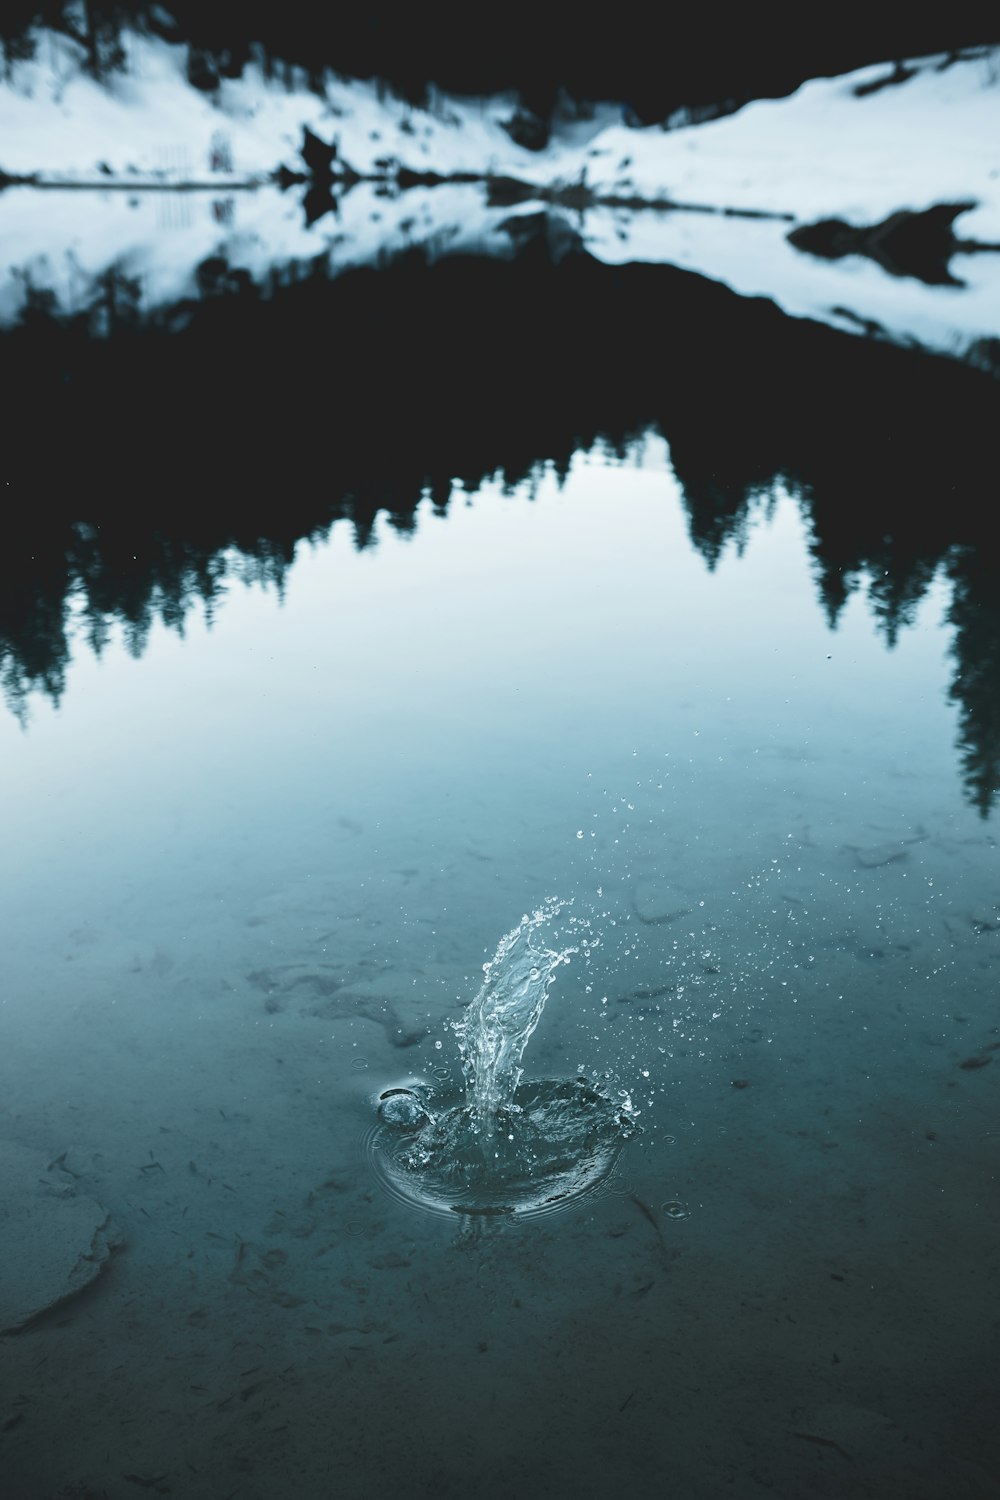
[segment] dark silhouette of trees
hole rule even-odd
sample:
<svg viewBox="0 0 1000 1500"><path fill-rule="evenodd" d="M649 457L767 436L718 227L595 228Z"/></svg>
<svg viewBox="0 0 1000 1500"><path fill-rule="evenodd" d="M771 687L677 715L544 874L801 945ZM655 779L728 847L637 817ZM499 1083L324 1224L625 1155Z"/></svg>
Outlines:
<svg viewBox="0 0 1000 1500"><path fill-rule="evenodd" d="M322 538L338 517L350 520L358 547L369 545L379 513L402 532L412 528L423 495L445 514L456 477L471 491L496 474L512 487L547 463L564 473L575 451L601 441L619 454L651 427L665 435L683 492L692 543L711 567L780 484L796 497L807 523L818 598L833 627L849 595L863 587L888 647L906 627L933 577L943 569L953 588L954 685L963 773L970 798L985 812L995 796L1000 738L1000 566L994 559L992 490L1000 383L977 370L784 317L776 308L667 266L607 267L549 236L542 216L531 226L518 219L518 251L508 260L463 256L429 263L415 250L381 269L357 269L330 280L324 263L287 269L263 288L219 257L200 267L193 296L176 307L144 313L140 285L116 271L96 282L84 310L62 319L44 294L30 294L20 325L0 338L7 488L0 543L0 675L15 710L36 690L58 697L65 679L70 614L98 648L114 621L137 652L156 618L180 629L190 609L214 610L222 580L236 569L279 588L301 538Z"/></svg>
<svg viewBox="0 0 1000 1500"><path fill-rule="evenodd" d="M840 73L863 65L997 41L997 23L965 0L942 11L839 10L830 25L765 14L755 7L685 7L666 10L633 0L619 0L612 15L563 3L540 6L517 0L484 9L450 0L427 0L419 6L375 4L330 8L299 0L276 5L260 0L172 0L165 10L144 0L7 0L0 26L5 43L17 48L32 23L41 20L77 35L87 45L90 68L98 75L122 64L119 35L125 23L142 25L189 44L189 78L198 88L213 89L221 77L238 75L252 54L279 73L286 63L304 68L317 82L326 68L351 76L383 79L413 103L423 103L434 86L462 93L518 92L524 107L518 117L522 134L540 144L556 102L565 95L576 101L616 100L635 123L659 123L678 108L733 107L754 97L785 95L810 77Z"/></svg>
<svg viewBox="0 0 1000 1500"><path fill-rule="evenodd" d="M1000 792L1000 586L1000 572L988 546L965 545L954 550L947 565L953 591L948 620L955 630L951 651L955 667L949 698L958 708L958 744L962 776L970 800L986 818Z"/></svg>

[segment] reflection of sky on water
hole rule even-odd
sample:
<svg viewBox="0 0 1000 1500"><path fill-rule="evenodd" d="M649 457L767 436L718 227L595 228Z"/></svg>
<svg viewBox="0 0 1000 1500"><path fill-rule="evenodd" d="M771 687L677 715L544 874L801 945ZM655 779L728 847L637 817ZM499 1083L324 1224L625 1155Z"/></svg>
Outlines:
<svg viewBox="0 0 1000 1500"><path fill-rule="evenodd" d="M145 317L163 316L186 299L222 289L226 278L242 278L265 291L319 272L331 277L357 266L381 264L419 248L429 259L472 253L509 258L544 216L548 238L560 246L581 245L598 260L612 265L641 263L675 265L716 280L746 297L768 297L790 315L830 323L855 335L874 332L890 341L921 346L992 369L1000 323L996 254L954 253L952 286L928 285L916 275L895 276L861 253L830 259L802 252L788 240L789 220L781 215L741 218L716 211L690 212L596 204L581 212L547 205L526 187L511 202L480 183L448 183L400 190L392 183L359 182L344 193L321 182L280 191L273 186L227 193L9 188L0 195L0 325L12 326L43 298L65 317L91 312L98 335L110 331L98 313L103 280L115 273L133 285L136 308ZM971 238L958 219L955 233Z"/></svg>
<svg viewBox="0 0 1000 1500"><path fill-rule="evenodd" d="M211 628L195 613L182 636L157 624L139 661L113 638L99 660L78 641L61 707L38 701L24 730L8 714L0 724L0 753L5 767L3 901L22 956L43 953L54 930L111 927L123 949L143 954L189 942L195 952L250 943L258 968L276 962L271 934L230 924L276 892L342 882L343 915L361 917L371 900L402 923L404 952L457 923L489 949L525 903L555 891L591 909L627 910L631 885L643 872L668 878L753 937L738 941L747 964L762 931L733 898L742 879L757 881L788 842L843 849L923 838L928 825L951 839L978 839L976 812L962 804L953 766L954 714L946 702L945 588L933 586L895 650L886 651L864 598L855 594L832 633L816 600L806 564L807 538L795 503L780 497L709 570L691 546L664 444L650 439L642 467L578 457L562 489L553 475L507 496L494 484L404 538L383 523L373 549L357 552L343 523L320 545L301 544L279 599L275 590L233 584ZM617 985L637 960L623 957ZM848 879L838 900L853 906Z"/></svg>
<svg viewBox="0 0 1000 1500"><path fill-rule="evenodd" d="M377 183L361 182L343 196L320 193L321 217L310 219L310 190L300 185L283 192L275 187L225 193L202 190L192 192L7 188L0 197L3 251L0 273L0 323L9 324L22 312L29 285L52 292L60 312L71 316L90 306L97 279L113 268L138 282L143 312L149 315L198 292L198 267L217 258L260 285L301 276L319 262L328 275L423 245L433 254L486 249L498 254L510 253L514 235L501 227L526 211L522 207L489 207L481 184L457 184L412 189L402 194Z"/></svg>
<svg viewBox="0 0 1000 1500"><path fill-rule="evenodd" d="M349 192L149 197L0 193L0 238L17 273L0 282L10 499L0 538L0 782L0 1142L35 1154L33 1190L56 1216L81 1193L108 1211L124 1245L92 1289L3 1346L4 1495L108 1496L136 1486L208 1500L233 1493L475 1495L720 1494L973 1500L997 1474L995 1334L983 1301L996 1243L996 980L1000 935L993 803L1000 764L1000 599L984 494L995 469L996 386L978 372L791 318L872 319L990 368L995 254L953 257L969 288L930 286L853 254L828 264L787 244L784 221L501 206L467 185L392 195L368 183ZM440 1106L460 1081L455 1026L503 932L550 895L568 901L560 946L591 938L560 970L524 1060L529 1078L631 1099L640 1128L572 1206L523 1224L426 1214L370 1160L379 1094L417 1086ZM34 1267L16 1242L4 1276Z"/></svg>
<svg viewBox="0 0 1000 1500"><path fill-rule="evenodd" d="M556 1434L578 1494L597 1413L635 1409L631 1439L609 1462L645 1486L678 1464L720 1486L746 1423L799 1494L812 1474L788 1423L852 1448L865 1472L910 1471L910 1444L864 1446L872 1411L922 1436L921 1465L945 1495L971 1497L961 1461L989 1453L979 1421L982 1311L979 1271L995 1237L989 1198L993 1000L993 843L954 780L943 587L934 584L891 653L857 592L831 634L814 592L799 507L783 496L708 568L688 540L687 516L661 441L649 441L644 467L576 458L564 487L544 477L534 499L490 485L405 535L378 521L376 547L358 551L347 523L318 545L300 542L283 591L232 584L210 630L193 610L183 637L157 623L139 661L114 637L98 660L78 641L61 707L37 700L26 729L0 720L4 990L0 1091L16 1138L72 1166L75 1185L109 1208L127 1241L88 1299L7 1346L10 1381L42 1409L69 1412L69 1435L39 1446L27 1421L8 1451L14 1476L109 1475L107 1411L132 1418L119 1472L172 1475L199 1500L226 1492L235 1442L279 1493L291 1434L304 1492L321 1493L332 1460L366 1476L374 1444L400 1479L453 1448L457 1412L479 1432L517 1433L501 1486L528 1494ZM364 1152L380 1090L457 1073L454 1022L503 932L548 893L570 898L602 946L562 970L525 1058L530 1078L601 1077L633 1097L643 1133L625 1144L615 1177L563 1213L461 1236L453 1215L422 1214L382 1190ZM701 1414L664 1419L665 1399ZM385 1442L386 1402L400 1408Z"/></svg>
<svg viewBox="0 0 1000 1500"><path fill-rule="evenodd" d="M535 499L489 486L440 521L426 511L416 534L403 538L383 523L375 548L358 554L343 523L320 546L300 545L279 601L275 590L231 584L211 629L194 613L181 636L156 625L139 662L113 640L98 661L78 639L61 708L34 700L26 732L5 716L1 729L9 784L21 788L7 817L30 820L35 853L65 834L52 811L84 784L90 792L73 819L113 819L129 841L173 799L199 827L246 818L263 830L272 816L284 823L291 805L304 820L319 788L350 787L350 801L376 802L387 824L469 797L503 822L512 777L551 805L638 748L711 768L732 796L783 755L832 809L848 775L856 793L868 776L929 779L952 802L952 712L945 706L944 588L934 587L893 653L885 651L863 596L855 595L832 633L814 596L801 517L789 498L750 526L740 556L731 544L711 573L691 547L663 443L650 440L642 469L578 458L564 489L543 478Z"/></svg>

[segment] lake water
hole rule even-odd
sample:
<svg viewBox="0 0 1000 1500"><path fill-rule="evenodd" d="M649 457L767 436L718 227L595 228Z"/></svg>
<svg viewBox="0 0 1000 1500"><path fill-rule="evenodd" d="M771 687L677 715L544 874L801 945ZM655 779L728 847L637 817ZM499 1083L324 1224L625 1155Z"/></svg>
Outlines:
<svg viewBox="0 0 1000 1500"><path fill-rule="evenodd" d="M254 298L205 295L185 329L140 326L109 340L59 320L19 325L2 344L14 414L2 640L9 709L0 720L1 1133L108 1209L121 1243L90 1288L0 1341L4 1500L162 1493L183 1496L600 1496L640 1487L687 1496L964 1497L999 1493L996 1336L1000 913L995 821L996 581L986 555L983 508L998 395L988 378L781 319L678 273L598 270L583 257L530 253L511 262L416 264ZM540 1215L428 1211L389 1188L373 1157L379 1095L405 1087L439 1099L460 1088L459 1020L502 936L554 896L578 948L557 972L523 1059L526 1080L577 1080L629 1105L638 1125L582 1193ZM206 350L216 357L211 424L182 423L208 389ZM323 357L281 363L312 326ZM39 391L57 440L40 449Z"/></svg>

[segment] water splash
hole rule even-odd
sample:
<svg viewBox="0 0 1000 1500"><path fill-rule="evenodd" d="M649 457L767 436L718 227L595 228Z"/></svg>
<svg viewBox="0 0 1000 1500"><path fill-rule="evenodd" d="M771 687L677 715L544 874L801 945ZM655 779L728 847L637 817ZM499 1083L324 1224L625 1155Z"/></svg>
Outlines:
<svg viewBox="0 0 1000 1500"><path fill-rule="evenodd" d="M579 951L578 946L556 949L543 945L540 935L570 903L551 897L501 939L493 959L484 965L484 982L460 1021L454 1023L465 1078L467 1102L478 1125L492 1131L498 1112L514 1108L514 1096L523 1075L520 1063L527 1042L537 1025L558 968Z"/></svg>
<svg viewBox="0 0 1000 1500"><path fill-rule="evenodd" d="M564 946L555 922L569 902L550 897L502 938L492 959L484 965L484 981L460 1021L454 1023L465 1082L465 1092L417 1084L385 1090L378 1099L379 1121L366 1140L373 1171L391 1195L431 1212L507 1218L553 1212L605 1182L613 1171L623 1142L636 1131L635 1110L627 1096L616 1099L588 1077L523 1083L522 1054L537 1025L558 969L582 950L586 962L597 943L585 918L569 918L566 924L576 941Z"/></svg>

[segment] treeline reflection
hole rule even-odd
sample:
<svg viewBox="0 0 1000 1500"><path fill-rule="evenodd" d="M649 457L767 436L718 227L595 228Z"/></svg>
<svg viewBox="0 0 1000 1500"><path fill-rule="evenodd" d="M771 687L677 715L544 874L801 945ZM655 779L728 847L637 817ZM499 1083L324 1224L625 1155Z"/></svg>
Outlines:
<svg viewBox="0 0 1000 1500"><path fill-rule="evenodd" d="M61 695L69 659L68 620L80 613L96 650L116 623L138 654L156 617L179 628L193 605L213 609L232 570L280 585L300 539L322 537L339 517L351 521L358 547L369 545L380 512L402 531L413 528L422 496L444 513L456 479L468 492L498 473L513 487L547 463L564 473L576 451L601 441L620 454L651 427L665 436L681 484L692 543L711 567L777 482L797 496L809 527L816 589L832 625L854 590L865 589L886 644L892 646L941 569L951 583L953 678L962 773L968 796L985 816L1000 784L1000 571L991 553L993 480L1000 385L974 370L785 318L770 304L739 299L723 288L669 267L608 268L551 236L541 217L514 259L405 257L388 266L347 272L331 282L320 264L262 288L217 261L202 266L195 295L167 312L143 316L138 286L113 270L95 287L91 305L68 320L56 317L42 294L30 299L19 325L1 338L7 495L0 553L0 675L9 707L22 714L32 691Z"/></svg>

